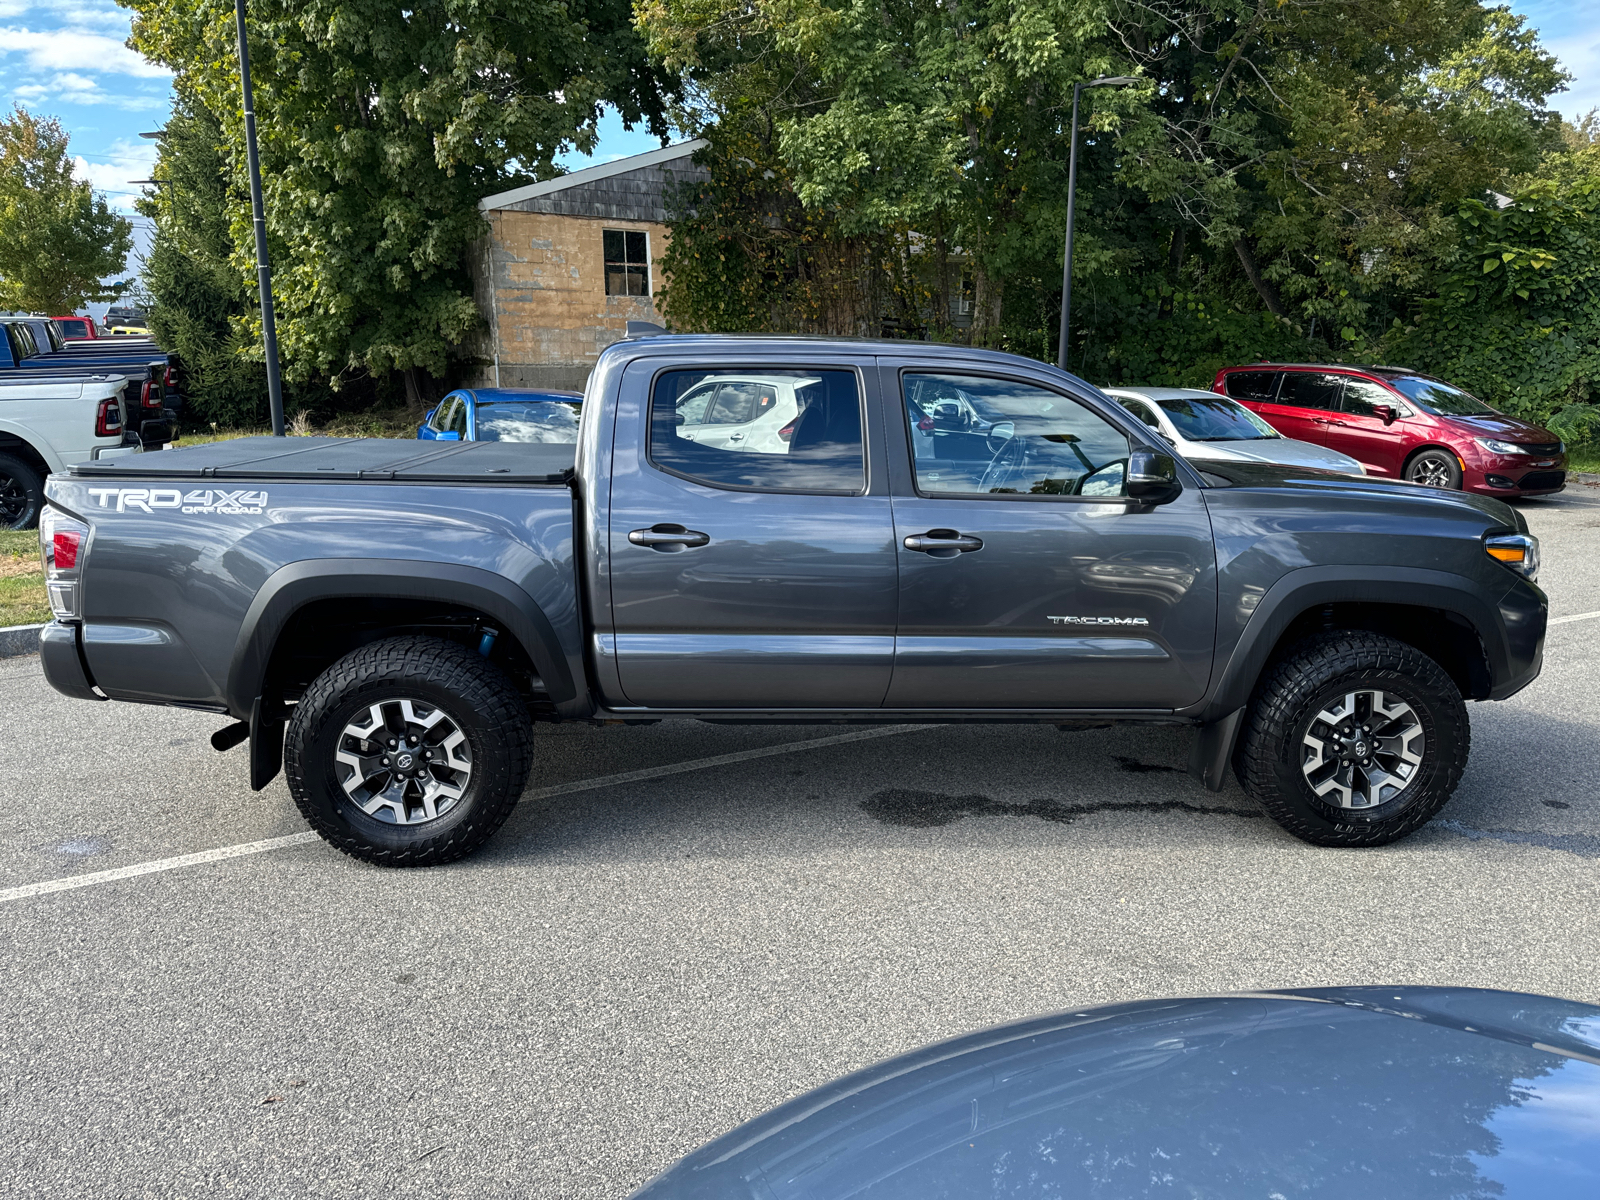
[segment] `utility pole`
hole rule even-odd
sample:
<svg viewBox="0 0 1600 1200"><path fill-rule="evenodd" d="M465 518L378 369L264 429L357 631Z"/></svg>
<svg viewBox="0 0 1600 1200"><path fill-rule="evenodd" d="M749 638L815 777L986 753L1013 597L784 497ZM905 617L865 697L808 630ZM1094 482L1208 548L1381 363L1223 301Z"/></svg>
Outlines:
<svg viewBox="0 0 1600 1200"><path fill-rule="evenodd" d="M236 0L236 18L245 128L253 217L264 348L273 436L285 437L285 421L276 336L271 281L257 143L245 18L245 0Z"/></svg>
<svg viewBox="0 0 1600 1200"><path fill-rule="evenodd" d="M1101 77L1086 83L1075 83L1073 93L1069 160L1069 173L1063 275L1063 291L1057 366L1063 371L1067 370L1071 304L1078 124L1081 91L1085 88L1132 85L1139 82L1135 77Z"/></svg>

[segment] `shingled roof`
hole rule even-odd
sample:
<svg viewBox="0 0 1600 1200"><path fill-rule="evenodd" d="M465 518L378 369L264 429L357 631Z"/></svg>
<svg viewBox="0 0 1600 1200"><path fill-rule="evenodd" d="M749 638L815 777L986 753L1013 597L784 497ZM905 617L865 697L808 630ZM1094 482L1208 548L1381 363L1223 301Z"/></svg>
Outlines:
<svg viewBox="0 0 1600 1200"><path fill-rule="evenodd" d="M666 190L677 183L708 178L706 170L694 164L691 156L708 143L697 139L572 172L566 175L488 196L477 202L481 211L505 210L660 223L666 221L665 200Z"/></svg>

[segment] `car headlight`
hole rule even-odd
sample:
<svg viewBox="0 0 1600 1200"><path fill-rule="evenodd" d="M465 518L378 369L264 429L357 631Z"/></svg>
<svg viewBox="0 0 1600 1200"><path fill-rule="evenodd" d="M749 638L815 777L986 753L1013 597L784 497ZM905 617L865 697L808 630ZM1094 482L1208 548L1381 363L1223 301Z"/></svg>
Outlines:
<svg viewBox="0 0 1600 1200"><path fill-rule="evenodd" d="M1479 444L1494 453L1505 455L1529 455L1535 452L1531 448L1497 439L1478 439Z"/></svg>
<svg viewBox="0 0 1600 1200"><path fill-rule="evenodd" d="M1484 542L1486 552L1496 560L1529 580L1536 580L1539 568L1539 544L1537 538L1529 534L1513 534L1487 537Z"/></svg>

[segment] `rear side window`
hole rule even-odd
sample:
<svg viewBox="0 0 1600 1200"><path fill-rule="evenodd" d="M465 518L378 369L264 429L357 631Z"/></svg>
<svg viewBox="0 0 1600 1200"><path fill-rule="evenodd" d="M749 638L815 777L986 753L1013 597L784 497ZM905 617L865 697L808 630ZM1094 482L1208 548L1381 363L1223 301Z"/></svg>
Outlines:
<svg viewBox="0 0 1600 1200"><path fill-rule="evenodd" d="M1289 372L1284 375L1277 402L1281 405L1307 409L1326 410L1335 410L1339 408L1343 377L1336 375L1317 372Z"/></svg>
<svg viewBox="0 0 1600 1200"><path fill-rule="evenodd" d="M90 337L87 322L79 319L64 320L57 323L64 337L78 339Z"/></svg>
<svg viewBox="0 0 1600 1200"><path fill-rule="evenodd" d="M1161 427L1159 421L1143 402L1129 398L1116 397L1118 404L1146 425L1159 431Z"/></svg>
<svg viewBox="0 0 1600 1200"><path fill-rule="evenodd" d="M1271 401L1275 396L1280 373L1271 371L1243 371L1228 373L1224 378L1224 384L1228 395L1236 399L1260 401Z"/></svg>
<svg viewBox="0 0 1600 1200"><path fill-rule="evenodd" d="M860 388L854 372L847 370L739 370L670 370L658 377L653 388L649 429L649 461L658 468L705 485L745 490L853 494L865 491L866 477Z"/></svg>

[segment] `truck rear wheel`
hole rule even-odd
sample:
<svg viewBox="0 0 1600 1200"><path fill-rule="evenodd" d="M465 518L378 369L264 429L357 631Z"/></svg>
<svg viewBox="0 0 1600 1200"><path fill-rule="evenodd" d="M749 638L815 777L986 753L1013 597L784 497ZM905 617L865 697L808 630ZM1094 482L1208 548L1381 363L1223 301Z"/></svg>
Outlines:
<svg viewBox="0 0 1600 1200"><path fill-rule="evenodd" d="M1460 691L1437 662L1407 644L1365 631L1338 631L1310 638L1277 665L1257 689L1234 763L1242 785L1289 833L1316 845L1342 847L1378 846L1403 838L1431 820L1449 800L1464 770L1470 747L1470 725Z"/></svg>
<svg viewBox="0 0 1600 1200"><path fill-rule="evenodd" d="M330 843L351 856L384 866L429 866L456 860L474 852L504 823L522 792L530 766L531 727L519 693L496 666L464 647L434 637L400 637L369 644L341 658L312 683L294 710L285 737L285 770L291 792L305 819Z"/></svg>
<svg viewBox="0 0 1600 1200"><path fill-rule="evenodd" d="M35 527L38 522L44 497L44 482L38 471L22 459L8 453L0 453L0 530L23 530Z"/></svg>

